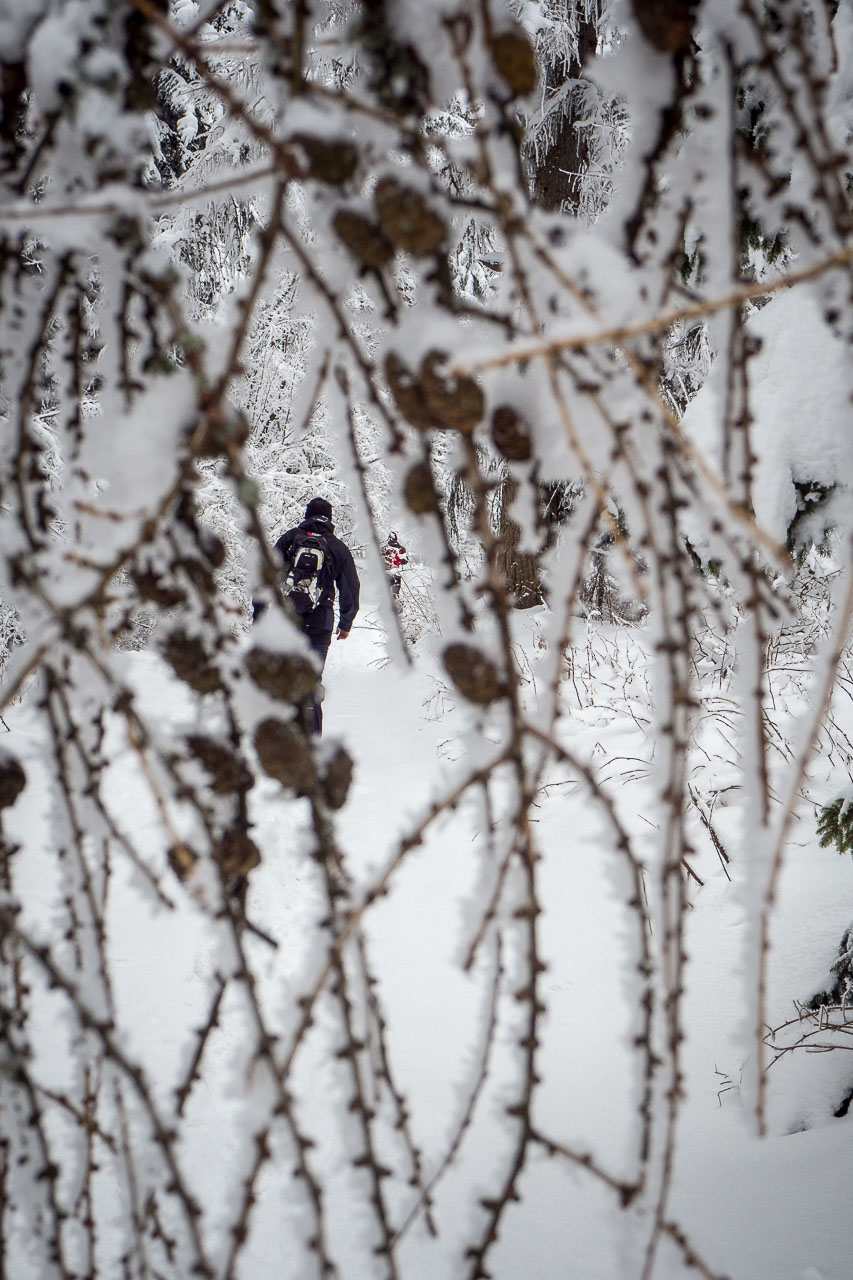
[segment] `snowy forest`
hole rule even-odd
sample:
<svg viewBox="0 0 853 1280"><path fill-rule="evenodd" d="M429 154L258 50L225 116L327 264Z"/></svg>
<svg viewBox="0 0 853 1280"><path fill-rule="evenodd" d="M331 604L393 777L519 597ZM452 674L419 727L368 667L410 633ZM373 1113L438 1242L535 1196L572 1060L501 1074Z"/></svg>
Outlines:
<svg viewBox="0 0 853 1280"><path fill-rule="evenodd" d="M0 0L0 1277L16 1280L849 1280L853 956L853 0ZM285 586L276 541L322 497L361 577L361 604L349 637L334 638L322 679ZM392 530L409 554L395 583L382 555ZM310 709L323 695L323 735L310 732Z"/></svg>

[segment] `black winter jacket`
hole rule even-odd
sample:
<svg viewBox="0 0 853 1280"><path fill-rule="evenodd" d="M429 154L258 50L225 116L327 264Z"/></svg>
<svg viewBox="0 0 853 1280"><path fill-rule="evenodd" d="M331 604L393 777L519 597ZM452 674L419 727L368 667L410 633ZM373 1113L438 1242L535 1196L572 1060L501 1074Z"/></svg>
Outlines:
<svg viewBox="0 0 853 1280"><path fill-rule="evenodd" d="M332 522L325 517L321 516L303 520L300 525L285 532L276 543L276 549L282 559L285 573L289 570L291 563L292 542L297 530L307 530L323 536L327 546L327 563L321 583L323 590L320 602L314 610L303 615L303 631L312 634L332 633L334 626L334 595L337 586L339 610L339 628L348 633L358 610L360 585L353 557L348 547L334 535Z"/></svg>

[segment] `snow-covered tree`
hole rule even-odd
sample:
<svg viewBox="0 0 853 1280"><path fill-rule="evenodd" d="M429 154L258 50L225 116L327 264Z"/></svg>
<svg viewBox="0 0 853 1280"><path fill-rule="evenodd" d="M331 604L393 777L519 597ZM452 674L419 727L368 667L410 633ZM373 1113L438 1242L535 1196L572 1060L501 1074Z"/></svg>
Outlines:
<svg viewBox="0 0 853 1280"><path fill-rule="evenodd" d="M738 880L746 943L737 1013L746 1106L759 1134L769 1129L768 977L779 887L817 741L834 769L847 768L837 704L853 607L850 502L853 10L848 0L497 2L202 0L0 0L0 592L4 621L3 704L17 715L0 755L0 1024L0 1270L14 1276L402 1277L515 1275L540 1209L568 1193L593 1199L621 1246L606 1266L615 1277L720 1276L727 1242L706 1237L676 1183L690 1139L686 991L699 846ZM411 664L382 567L383 521L401 528L435 594L418 668L452 727L414 811L381 795L370 812L400 822L382 848L348 820L354 763L346 740L315 741L304 728L318 678L284 594L271 544L319 479L343 511L392 664ZM576 832L592 823L590 894L605 884L609 931L597 963L616 998L599 1052L565 1062L554 1007L576 978L561 962ZM601 722L617 700L645 743L643 812L601 763ZM463 904L415 1016L408 998L447 895L421 896L423 862L440 869ZM569 1094L607 1062L624 1125L589 1136ZM604 588L634 603L643 633L592 627L587 568L608 549ZM547 608L520 612L510 567L526 556L547 591ZM419 1067L412 1040L452 1048L451 1083ZM833 561L806 605L805 562L826 532ZM452 537L454 494L466 493L468 542ZM126 648L142 612L151 621L148 653ZM250 630L247 601L262 590L274 604ZM543 513L563 501L572 518L543 528Z"/></svg>

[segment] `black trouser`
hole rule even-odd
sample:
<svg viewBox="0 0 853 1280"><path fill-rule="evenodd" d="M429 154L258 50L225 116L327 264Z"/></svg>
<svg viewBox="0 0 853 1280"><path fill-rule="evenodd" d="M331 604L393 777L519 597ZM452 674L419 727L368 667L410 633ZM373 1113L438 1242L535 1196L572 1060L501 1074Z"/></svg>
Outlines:
<svg viewBox="0 0 853 1280"><path fill-rule="evenodd" d="M305 631L305 635L312 651L318 657L322 674L326 658L331 643L332 631L327 631L315 633ZM322 711L322 698L318 696L314 699L312 710L312 731L319 736L322 731L323 716Z"/></svg>

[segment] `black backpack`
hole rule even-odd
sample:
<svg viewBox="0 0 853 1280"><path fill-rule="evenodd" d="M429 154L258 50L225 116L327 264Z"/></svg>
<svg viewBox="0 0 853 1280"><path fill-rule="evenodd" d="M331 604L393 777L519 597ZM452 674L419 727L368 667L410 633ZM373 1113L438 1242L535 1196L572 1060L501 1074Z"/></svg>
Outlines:
<svg viewBox="0 0 853 1280"><path fill-rule="evenodd" d="M318 607L322 601L328 580L328 546L324 535L303 529L297 529L290 546L289 568L284 578L283 589L297 613L306 614Z"/></svg>

